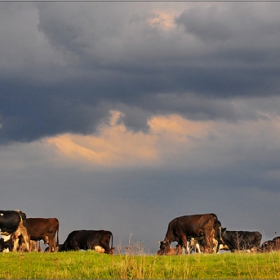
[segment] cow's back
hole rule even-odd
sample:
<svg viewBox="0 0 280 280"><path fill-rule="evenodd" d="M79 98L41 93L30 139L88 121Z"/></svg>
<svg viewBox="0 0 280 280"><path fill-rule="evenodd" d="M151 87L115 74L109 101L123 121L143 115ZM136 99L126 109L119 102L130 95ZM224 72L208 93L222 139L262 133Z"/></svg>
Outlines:
<svg viewBox="0 0 280 280"><path fill-rule="evenodd" d="M80 249L84 249L86 244L87 232L86 230L76 230L74 231L70 232L66 239L62 246L61 245L60 251L76 250Z"/></svg>
<svg viewBox="0 0 280 280"><path fill-rule="evenodd" d="M22 219L24 225L25 220L25 214L19 211L10 210L4 211L5 210L0 210L0 229L3 234L8 235L6 234L11 234L16 231Z"/></svg>
<svg viewBox="0 0 280 280"><path fill-rule="evenodd" d="M169 224L168 231L169 231L173 232L174 236L178 235L181 232L187 233L190 236L195 237L203 235L203 230L205 226L209 226L209 228L213 228L217 220L217 216L214 214L197 214L195 215L191 215L178 217L172 220Z"/></svg>
<svg viewBox="0 0 280 280"><path fill-rule="evenodd" d="M109 245L112 234L110 231L100 230L75 230L70 233L61 248L60 251L76 250L82 249L80 250L94 249L96 245L97 246L100 246L105 249L105 253L110 253L111 249Z"/></svg>
<svg viewBox="0 0 280 280"><path fill-rule="evenodd" d="M28 232L30 235L32 240L39 240L44 238L46 234L51 234L51 233L55 234L59 227L59 222L57 218L27 218L26 221L26 225Z"/></svg>

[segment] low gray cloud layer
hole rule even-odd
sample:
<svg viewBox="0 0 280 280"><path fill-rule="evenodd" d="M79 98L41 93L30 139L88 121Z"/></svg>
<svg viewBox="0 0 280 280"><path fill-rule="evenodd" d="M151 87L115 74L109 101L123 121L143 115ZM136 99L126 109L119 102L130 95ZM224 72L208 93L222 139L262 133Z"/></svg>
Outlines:
<svg viewBox="0 0 280 280"><path fill-rule="evenodd" d="M170 27L160 21L159 15L152 10L157 4L123 3L90 3L37 3L33 5L25 3L1 3L3 15L1 21L6 25L1 35L5 43L1 46L2 58L2 71L1 85L4 90L1 99L1 141L29 141L62 132L90 133L94 131L101 120L106 117L109 110L115 108L127 108L127 113L130 117L126 122L128 127L135 130L145 129L147 119L154 113L170 114L177 113L192 119L219 119L234 120L243 119L244 115L231 105L233 100L260 97L277 96L279 84L279 60L278 55L279 35L279 20L275 9L276 3L207 4L207 6L186 4L177 5L177 13ZM131 115L129 107L137 108ZM173 100L171 107L169 100Z"/></svg>

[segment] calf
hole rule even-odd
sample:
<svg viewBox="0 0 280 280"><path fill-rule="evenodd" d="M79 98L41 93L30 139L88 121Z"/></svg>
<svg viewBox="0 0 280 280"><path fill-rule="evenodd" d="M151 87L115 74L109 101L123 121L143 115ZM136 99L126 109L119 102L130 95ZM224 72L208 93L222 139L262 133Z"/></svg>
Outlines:
<svg viewBox="0 0 280 280"><path fill-rule="evenodd" d="M104 249L104 253L111 254L115 253L114 252L113 243L113 236L111 232L110 231L102 230L77 230L70 233L62 246L61 245L60 251L79 250L87 250L89 249L94 250L95 247L98 246L102 247ZM110 239L111 241L111 248L110 245Z"/></svg>

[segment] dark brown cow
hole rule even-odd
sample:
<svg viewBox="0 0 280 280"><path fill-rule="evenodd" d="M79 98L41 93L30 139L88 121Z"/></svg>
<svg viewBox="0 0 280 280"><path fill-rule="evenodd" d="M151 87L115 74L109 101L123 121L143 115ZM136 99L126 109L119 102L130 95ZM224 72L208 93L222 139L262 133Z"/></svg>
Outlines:
<svg viewBox="0 0 280 280"><path fill-rule="evenodd" d="M49 248L48 250L49 252L56 251L57 246L55 245L59 243L59 239L58 235L59 231L59 222L57 218L27 218L26 221L26 225L28 233L30 237L30 240L38 241L40 240L44 240L45 244L49 244ZM56 236L57 233L57 242L55 237Z"/></svg>
<svg viewBox="0 0 280 280"><path fill-rule="evenodd" d="M166 235L164 241L160 241L160 246L161 254L167 254L170 248L170 244L175 241L177 241L179 246L181 246L187 249L187 241L189 237L204 237L206 244L206 252L213 252L213 238L218 235L221 224L216 215L212 213L208 214L203 214L184 216L178 217L174 219L169 223Z"/></svg>

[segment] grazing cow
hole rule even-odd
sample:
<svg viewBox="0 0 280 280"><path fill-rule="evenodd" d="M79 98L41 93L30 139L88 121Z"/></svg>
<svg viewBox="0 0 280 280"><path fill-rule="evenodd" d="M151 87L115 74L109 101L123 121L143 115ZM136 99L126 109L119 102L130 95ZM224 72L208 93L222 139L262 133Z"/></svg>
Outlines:
<svg viewBox="0 0 280 280"><path fill-rule="evenodd" d="M262 243L260 251L263 252L279 251L280 249L280 237L276 237L272 240L269 240Z"/></svg>
<svg viewBox="0 0 280 280"><path fill-rule="evenodd" d="M87 250L89 249L94 250L96 246L100 246L100 247L104 248L104 253L111 254L115 253L114 252L113 243L113 236L111 232L110 231L102 230L77 230L70 233L64 243L60 249L60 251L79 250ZM111 249L110 246L110 238L111 240Z"/></svg>
<svg viewBox="0 0 280 280"><path fill-rule="evenodd" d="M276 242L272 240L268 240L268 241L263 242L260 249L261 252L271 252L276 250Z"/></svg>
<svg viewBox="0 0 280 280"><path fill-rule="evenodd" d="M171 242L177 241L179 245L187 249L187 241L189 237L199 238L204 237L206 244L206 252L213 253L213 238L218 236L219 232L219 228L222 226L220 222L215 214L211 213L212 214L202 214L178 217L174 219L169 223L168 227L164 241L160 241L160 248L162 256L163 255L169 252Z"/></svg>
<svg viewBox="0 0 280 280"><path fill-rule="evenodd" d="M28 252L29 250L29 239L26 227L26 214L20 211L21 210L16 210L6 211L0 210L0 234L3 235L7 235L5 236L11 235L14 242L13 243L13 251L15 251L18 249L19 241L19 237L22 236L23 242L26 244Z"/></svg>
<svg viewBox="0 0 280 280"><path fill-rule="evenodd" d="M38 241L40 240L44 240L45 244L49 245L48 250L49 252L56 251L56 244L59 244L59 239L58 235L59 231L59 222L57 218L27 218L26 221L26 225L28 233L30 237L30 240ZM56 239L55 237L57 237L57 241Z"/></svg>
<svg viewBox="0 0 280 280"><path fill-rule="evenodd" d="M227 246L231 252L233 252L237 250L244 250L257 251L260 245L262 234L257 231L227 231L226 228L222 228L221 233L219 244L227 245Z"/></svg>
<svg viewBox="0 0 280 280"><path fill-rule="evenodd" d="M280 250L280 236L273 238L272 242L273 241L274 241L276 245L276 250Z"/></svg>
<svg viewBox="0 0 280 280"><path fill-rule="evenodd" d="M183 254L183 248L179 245L177 244L175 248L168 248L170 249L163 254L163 251L162 250L158 250L156 254L157 255L179 255Z"/></svg>

